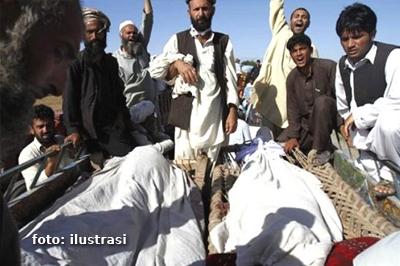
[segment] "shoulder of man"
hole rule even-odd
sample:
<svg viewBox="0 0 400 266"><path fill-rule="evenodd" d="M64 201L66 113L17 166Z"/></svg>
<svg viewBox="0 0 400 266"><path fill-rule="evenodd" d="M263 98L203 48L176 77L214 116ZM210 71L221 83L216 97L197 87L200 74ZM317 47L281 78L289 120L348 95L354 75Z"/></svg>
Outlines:
<svg viewBox="0 0 400 266"><path fill-rule="evenodd" d="M229 35L222 33L218 32L214 32L214 38L213 40L215 44L220 44L223 52L224 53L226 49L227 45L229 41Z"/></svg>
<svg viewBox="0 0 400 266"><path fill-rule="evenodd" d="M385 42L374 41L374 43L376 46L381 48L393 50L394 49L399 49L400 47L400 46L392 44L384 43Z"/></svg>
<svg viewBox="0 0 400 266"><path fill-rule="evenodd" d="M32 140L32 141L23 148L19 154L18 159L19 163L22 163L27 160L34 158L33 151L36 150L38 151L36 152L40 152L40 150L39 149L35 147L35 139Z"/></svg>
<svg viewBox="0 0 400 266"><path fill-rule="evenodd" d="M84 50L83 50L79 52L76 58L72 64L70 65L70 69L74 69L76 70L80 68L84 63L85 65L85 61Z"/></svg>
<svg viewBox="0 0 400 266"><path fill-rule="evenodd" d="M229 35L224 33L218 32L213 32L214 34L214 38L220 39L225 41L226 39L226 43L229 39Z"/></svg>
<svg viewBox="0 0 400 266"><path fill-rule="evenodd" d="M330 59L322 58L315 58L313 59L315 63L321 66L334 67L336 66L336 62Z"/></svg>
<svg viewBox="0 0 400 266"><path fill-rule="evenodd" d="M110 64L118 66L118 62L116 57L114 57L112 53L107 53L104 55L104 59L107 64Z"/></svg>
<svg viewBox="0 0 400 266"><path fill-rule="evenodd" d="M286 79L286 83L293 83L293 82L297 77L299 73L299 69L298 71L297 67L296 67L292 69L289 73Z"/></svg>

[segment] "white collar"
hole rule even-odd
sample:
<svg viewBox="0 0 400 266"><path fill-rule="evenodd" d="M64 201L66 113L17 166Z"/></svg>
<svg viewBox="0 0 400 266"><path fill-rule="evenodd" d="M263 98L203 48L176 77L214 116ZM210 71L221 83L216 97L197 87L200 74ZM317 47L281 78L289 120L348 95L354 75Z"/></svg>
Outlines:
<svg viewBox="0 0 400 266"><path fill-rule="evenodd" d="M352 64L348 58L346 58L345 63L345 68L355 69L360 66L364 64L369 60L371 64L374 64L375 59L377 51L377 46L373 43L370 49L364 58L363 58L356 63L354 64Z"/></svg>
<svg viewBox="0 0 400 266"><path fill-rule="evenodd" d="M42 147L44 147L35 136L33 142L34 147L41 151L42 152L43 152Z"/></svg>

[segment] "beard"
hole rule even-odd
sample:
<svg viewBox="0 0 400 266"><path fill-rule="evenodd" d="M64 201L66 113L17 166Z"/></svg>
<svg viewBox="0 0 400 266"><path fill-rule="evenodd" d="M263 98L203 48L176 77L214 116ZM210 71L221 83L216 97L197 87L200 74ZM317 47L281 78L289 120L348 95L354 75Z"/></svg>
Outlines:
<svg viewBox="0 0 400 266"><path fill-rule="evenodd" d="M208 17L204 16L203 17L196 20L192 17L190 17L192 25L198 32L202 32L210 28L211 28L212 20L212 16Z"/></svg>
<svg viewBox="0 0 400 266"><path fill-rule="evenodd" d="M41 135L34 133L34 137L45 147L48 147L52 145L52 144L56 144L55 137L55 135L53 131L49 132L47 134Z"/></svg>
<svg viewBox="0 0 400 266"><path fill-rule="evenodd" d="M133 57L143 54L144 50L144 48L141 42L129 40L127 39L122 39L122 45L127 52L127 53Z"/></svg>
<svg viewBox="0 0 400 266"><path fill-rule="evenodd" d="M85 50L87 51L90 56L94 56L95 57L104 53L105 49L107 45L106 38L101 39L103 40L84 41Z"/></svg>

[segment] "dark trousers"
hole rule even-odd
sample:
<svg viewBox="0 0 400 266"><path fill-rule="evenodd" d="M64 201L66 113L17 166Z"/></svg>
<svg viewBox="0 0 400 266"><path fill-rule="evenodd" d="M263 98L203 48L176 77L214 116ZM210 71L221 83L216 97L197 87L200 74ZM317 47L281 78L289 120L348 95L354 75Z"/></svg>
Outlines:
<svg viewBox="0 0 400 266"><path fill-rule="evenodd" d="M311 149L315 149L318 151L332 150L333 145L332 145L330 137L332 130L336 129L337 121L337 113L336 100L328 96L318 96L314 101L314 104L310 115L308 119L303 119L300 131L300 136L299 140L300 148L304 153L308 153ZM287 141L289 138L285 129L278 138L279 141Z"/></svg>

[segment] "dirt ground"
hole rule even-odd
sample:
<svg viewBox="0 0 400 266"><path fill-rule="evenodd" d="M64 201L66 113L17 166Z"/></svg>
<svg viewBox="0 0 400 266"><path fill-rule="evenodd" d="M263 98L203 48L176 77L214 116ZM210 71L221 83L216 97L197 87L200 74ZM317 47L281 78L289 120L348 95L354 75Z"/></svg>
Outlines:
<svg viewBox="0 0 400 266"><path fill-rule="evenodd" d="M52 108L55 112L63 110L62 109L62 98L61 96L57 97L53 96L48 96L44 98L36 101L35 104L35 105L39 104L43 104L47 105Z"/></svg>

